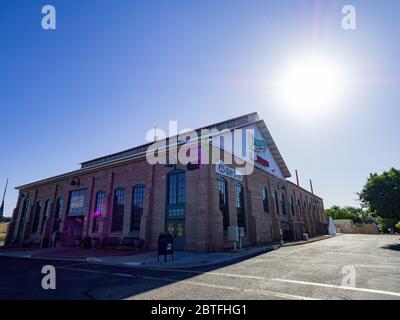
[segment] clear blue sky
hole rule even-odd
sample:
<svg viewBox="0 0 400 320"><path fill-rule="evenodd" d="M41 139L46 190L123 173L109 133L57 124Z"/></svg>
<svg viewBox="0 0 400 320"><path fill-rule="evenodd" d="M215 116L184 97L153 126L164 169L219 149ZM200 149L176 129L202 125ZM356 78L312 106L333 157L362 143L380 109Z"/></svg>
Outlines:
<svg viewBox="0 0 400 320"><path fill-rule="evenodd" d="M333 205L354 205L355 193L360 190L370 172L380 172L393 166L399 168L400 152L400 42L399 1L281 1L252 0L246 1L224 0L198 1L128 1L72 0L27 1L1 0L0 8L0 187L2 192L6 178L10 178L10 187L6 200L6 215L11 215L17 199L16 186L76 169L80 162L144 143L147 130L155 125L166 129L169 120L177 120L180 128L193 128L255 111L264 119L293 175L295 168L299 170L301 184L308 189L308 179L312 178L315 192L324 198L326 207ZM286 58L294 58L310 48L326 54L345 66L350 88L336 106L337 112L317 121L306 121L305 117L294 117L276 102L273 82ZM346 31L341 28L341 7L348 2L357 8L357 31ZM57 30L45 32L41 27L41 9L44 4L54 4L57 10Z"/></svg>

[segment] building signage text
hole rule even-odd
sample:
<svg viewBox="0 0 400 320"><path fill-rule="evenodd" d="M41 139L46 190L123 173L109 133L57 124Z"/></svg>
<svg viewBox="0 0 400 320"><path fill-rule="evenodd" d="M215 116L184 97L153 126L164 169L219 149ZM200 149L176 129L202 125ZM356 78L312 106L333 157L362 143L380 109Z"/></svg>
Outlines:
<svg viewBox="0 0 400 320"><path fill-rule="evenodd" d="M228 166L223 163L224 162L220 162L216 164L216 172L221 175L223 175L227 177L232 178L236 180L241 181L243 180L243 176L236 171L235 169Z"/></svg>

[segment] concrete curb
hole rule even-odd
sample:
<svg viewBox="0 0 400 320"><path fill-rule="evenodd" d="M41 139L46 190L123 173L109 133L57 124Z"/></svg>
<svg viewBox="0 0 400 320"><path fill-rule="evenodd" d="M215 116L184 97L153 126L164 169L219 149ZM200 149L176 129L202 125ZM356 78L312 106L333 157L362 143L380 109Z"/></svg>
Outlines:
<svg viewBox="0 0 400 320"><path fill-rule="evenodd" d="M184 263L165 265L160 265L142 264L135 266L127 264L120 264L126 266L137 267L151 269L157 269L164 270L180 268L187 269L185 268L205 267L220 264L226 262L244 258L248 256L256 255L263 252L266 253L279 248L275 246L271 247L263 247L256 250L253 250L249 252L238 253L234 256L230 256L226 258L213 261L208 261L206 260L201 262L195 263Z"/></svg>
<svg viewBox="0 0 400 320"><path fill-rule="evenodd" d="M313 238L307 241L302 242L290 243L291 242L282 245L281 247L286 247L302 245L311 243L323 240L331 239L331 238L342 235L343 234L338 234L334 235L330 235L326 237L322 237L314 239Z"/></svg>

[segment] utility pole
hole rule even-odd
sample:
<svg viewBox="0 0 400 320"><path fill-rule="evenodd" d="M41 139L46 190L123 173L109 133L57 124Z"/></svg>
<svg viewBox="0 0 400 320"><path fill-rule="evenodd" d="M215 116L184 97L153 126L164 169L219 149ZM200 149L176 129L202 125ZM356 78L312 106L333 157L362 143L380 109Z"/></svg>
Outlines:
<svg viewBox="0 0 400 320"><path fill-rule="evenodd" d="M157 126L155 126L154 129L154 141L157 141L158 137L157 136Z"/></svg>
<svg viewBox="0 0 400 320"><path fill-rule="evenodd" d="M296 176L297 184L299 187L299 181L298 172L296 168L295 172Z"/></svg>
<svg viewBox="0 0 400 320"><path fill-rule="evenodd" d="M6 183L6 184L3 196L1 205L0 206L0 219L2 219L4 214L4 202L7 189L8 183L8 177Z"/></svg>
<svg viewBox="0 0 400 320"><path fill-rule="evenodd" d="M311 193L314 194L313 189L312 181L310 178L310 183Z"/></svg>

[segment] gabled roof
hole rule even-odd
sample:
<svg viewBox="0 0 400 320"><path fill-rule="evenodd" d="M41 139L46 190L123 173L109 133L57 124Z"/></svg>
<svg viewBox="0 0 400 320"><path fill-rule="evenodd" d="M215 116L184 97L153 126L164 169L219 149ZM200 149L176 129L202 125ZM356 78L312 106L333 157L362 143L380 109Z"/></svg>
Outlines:
<svg viewBox="0 0 400 320"><path fill-rule="evenodd" d="M263 137L267 142L267 144L276 162L284 177L288 179L291 175L272 137L263 120L262 121L256 111L248 114L227 120L203 127L196 129L195 131L200 133L201 130L208 129L210 130L215 129L221 131L225 129L231 130L244 127L251 124L255 124L261 133ZM118 162L132 159L144 154L149 146L153 144L152 142L116 153L108 155L81 163L81 168L77 170L50 178L42 180L18 187L15 189L19 189L60 179L67 176L78 174L95 169Z"/></svg>
<svg viewBox="0 0 400 320"><path fill-rule="evenodd" d="M216 129L220 131L227 129L229 130L246 126L253 123L257 126L267 143L269 148L279 167L284 177L287 178L291 176L289 171L272 137L263 120L262 121L256 111L248 114L220 122L196 129L195 131L199 132L205 129ZM81 167L82 169L100 165L135 156L139 154L143 154L152 143L152 142L120 152L98 158L81 163Z"/></svg>
<svg viewBox="0 0 400 320"><path fill-rule="evenodd" d="M264 121L260 120L255 123L258 128L260 131L263 137L267 142L268 147L270 150L276 162L284 177L287 178L291 177L291 174L283 158L272 137Z"/></svg>

